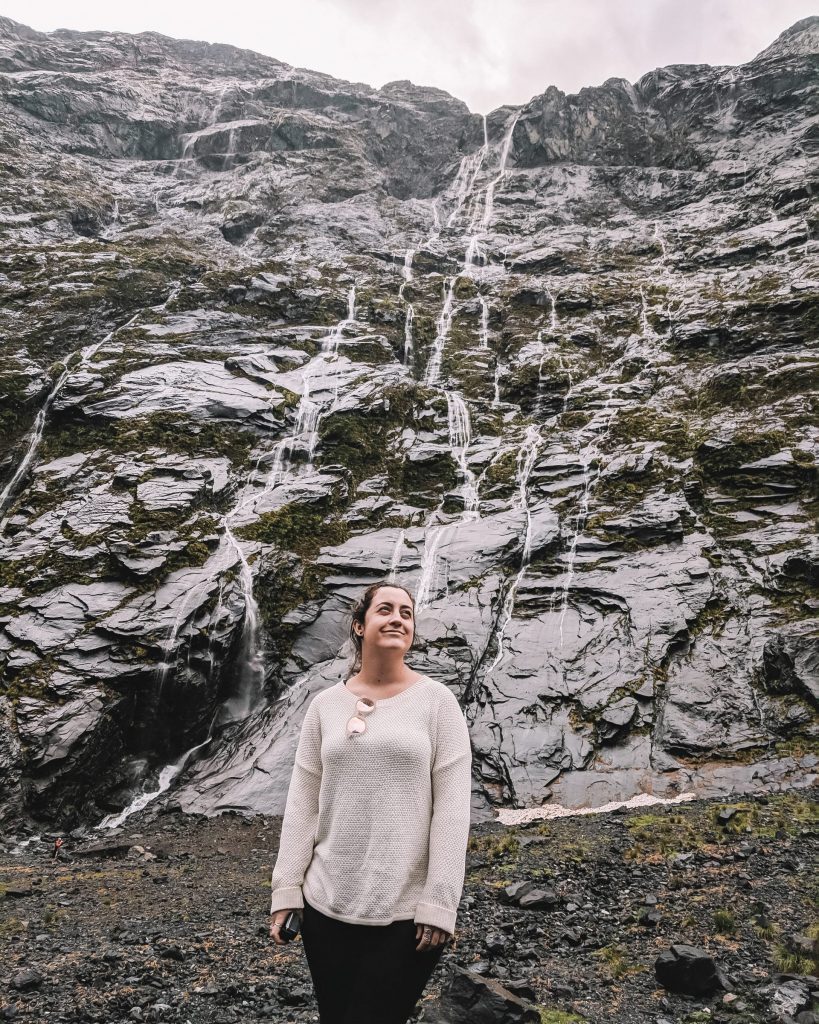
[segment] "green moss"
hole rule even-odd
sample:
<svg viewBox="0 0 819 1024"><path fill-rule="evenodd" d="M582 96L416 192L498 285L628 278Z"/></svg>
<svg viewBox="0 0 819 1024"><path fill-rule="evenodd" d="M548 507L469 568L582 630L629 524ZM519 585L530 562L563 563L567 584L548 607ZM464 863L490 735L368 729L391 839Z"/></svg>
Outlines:
<svg viewBox="0 0 819 1024"><path fill-rule="evenodd" d="M692 638L704 633L713 636L719 636L734 610L730 603L719 597L708 598L705 604L696 615L695 619L688 624L689 633Z"/></svg>
<svg viewBox="0 0 819 1024"><path fill-rule="evenodd" d="M703 838L691 821L681 814L653 814L647 813L628 817L625 823L632 839L632 845L624 852L624 860L637 862L661 860L671 854L699 847L703 842Z"/></svg>
<svg viewBox="0 0 819 1024"><path fill-rule="evenodd" d="M787 446L787 437L783 430L764 430L754 431L747 425L735 432L731 438L720 444L703 444L697 447L694 453L695 464L703 475L709 478L720 478L733 473L743 464L755 461L773 455Z"/></svg>
<svg viewBox="0 0 819 1024"><path fill-rule="evenodd" d="M256 523L237 529L235 534L243 539L254 540L267 544L272 544L307 558L315 557L322 547L341 544L350 537L350 527L341 520L333 518L314 505L292 503L272 512L262 514Z"/></svg>
<svg viewBox="0 0 819 1024"><path fill-rule="evenodd" d="M247 465L256 434L239 424L204 421L194 421L184 413L159 412L134 419L57 423L47 429L42 442L40 461L44 462L79 452L86 452L99 449L118 455L131 454L141 456L148 448L157 447L165 451L197 458L226 456L234 466Z"/></svg>
<svg viewBox="0 0 819 1024"><path fill-rule="evenodd" d="M613 943L595 950L592 954L605 965L610 976L615 979L619 979L628 975L641 972L647 969L645 965L635 963L629 959L627 948L619 943Z"/></svg>
<svg viewBox="0 0 819 1024"><path fill-rule="evenodd" d="M605 448L609 451L616 451L624 444L658 441L664 444L669 454L676 460L684 460L691 456L693 440L690 435L688 425L684 418L664 414L650 407L643 406L638 408L624 410L613 418L604 439Z"/></svg>
<svg viewBox="0 0 819 1024"><path fill-rule="evenodd" d="M288 613L308 602L320 600L326 596L325 578L332 571L329 567L316 565L306 559L289 557L277 560L269 565L263 563L257 572L254 588L262 616L268 630L267 653L272 664L283 665L292 655L293 644L304 628L301 624L282 621Z"/></svg>
<svg viewBox="0 0 819 1024"><path fill-rule="evenodd" d="M561 429L579 429L587 425L593 417L594 413L590 411L582 410L571 410L561 414L560 419L560 425Z"/></svg>
<svg viewBox="0 0 819 1024"><path fill-rule="evenodd" d="M500 492L510 492L516 486L517 464L517 452L510 450L506 450L490 463L483 477L483 484L482 491L488 496L496 496Z"/></svg>
<svg viewBox="0 0 819 1024"><path fill-rule="evenodd" d="M540 1016L540 1024L586 1024L586 1019L572 1012L568 1012L552 1007L537 1005L535 1008Z"/></svg>

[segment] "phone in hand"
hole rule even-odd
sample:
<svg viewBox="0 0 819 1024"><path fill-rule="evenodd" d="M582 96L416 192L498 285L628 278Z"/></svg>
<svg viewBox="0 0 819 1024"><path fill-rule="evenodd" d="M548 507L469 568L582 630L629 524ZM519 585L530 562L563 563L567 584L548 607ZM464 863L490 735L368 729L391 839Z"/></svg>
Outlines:
<svg viewBox="0 0 819 1024"><path fill-rule="evenodd" d="M278 934L287 941L291 941L299 934L300 926L300 916L294 909L288 914Z"/></svg>

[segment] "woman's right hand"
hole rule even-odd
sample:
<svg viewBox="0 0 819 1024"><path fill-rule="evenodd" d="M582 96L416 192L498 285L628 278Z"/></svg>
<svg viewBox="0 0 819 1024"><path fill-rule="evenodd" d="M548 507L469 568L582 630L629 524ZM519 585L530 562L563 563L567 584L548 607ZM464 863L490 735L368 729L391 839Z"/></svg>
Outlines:
<svg viewBox="0 0 819 1024"><path fill-rule="evenodd" d="M291 909L285 909L277 911L271 916L270 929L270 934L276 945L286 945L290 940L281 936L280 930L289 914L294 911L300 915L301 914L300 907Z"/></svg>

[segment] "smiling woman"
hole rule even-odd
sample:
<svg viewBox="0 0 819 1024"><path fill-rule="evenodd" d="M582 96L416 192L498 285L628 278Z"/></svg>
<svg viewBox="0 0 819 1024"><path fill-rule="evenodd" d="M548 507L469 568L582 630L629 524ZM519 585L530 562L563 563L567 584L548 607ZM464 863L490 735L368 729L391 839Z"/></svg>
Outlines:
<svg viewBox="0 0 819 1024"><path fill-rule="evenodd" d="M416 640L413 595L401 585L378 583L370 585L352 610L351 637L356 653L350 676L316 695L309 705L302 725L271 885L271 936L282 945L281 926L291 911L299 912L305 953L314 983L322 1024L405 1024L452 935L463 888L470 819L472 754L468 728L457 698L445 685L408 667L403 660Z"/></svg>

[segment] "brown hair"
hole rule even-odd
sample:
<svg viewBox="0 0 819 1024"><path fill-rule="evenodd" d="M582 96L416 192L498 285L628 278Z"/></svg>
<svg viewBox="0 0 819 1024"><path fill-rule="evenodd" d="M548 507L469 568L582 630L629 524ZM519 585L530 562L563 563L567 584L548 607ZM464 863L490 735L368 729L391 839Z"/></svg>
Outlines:
<svg viewBox="0 0 819 1024"><path fill-rule="evenodd" d="M350 631L350 638L355 652L353 662L348 672L347 679L361 669L362 638L354 629L355 622L364 627L366 613L371 606L377 591L383 587L394 587L404 590L411 600L413 609L413 637L408 652L415 647L417 636L417 625L415 621L415 600L411 591L405 586L388 578L371 584L366 588L362 596L354 605L351 612Z"/></svg>

